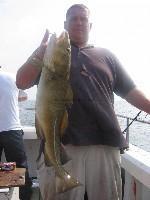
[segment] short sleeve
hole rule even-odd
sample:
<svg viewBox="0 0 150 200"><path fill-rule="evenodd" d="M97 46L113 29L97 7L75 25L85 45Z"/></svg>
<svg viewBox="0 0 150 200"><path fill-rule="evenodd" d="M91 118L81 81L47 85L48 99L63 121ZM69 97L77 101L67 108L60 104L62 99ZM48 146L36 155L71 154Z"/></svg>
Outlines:
<svg viewBox="0 0 150 200"><path fill-rule="evenodd" d="M116 56L110 52L109 57L109 61L110 65L112 65L111 67L113 68L114 82L114 91L116 95L118 95L123 98L128 94L128 92L132 90L136 86L134 82L129 75L120 62Z"/></svg>

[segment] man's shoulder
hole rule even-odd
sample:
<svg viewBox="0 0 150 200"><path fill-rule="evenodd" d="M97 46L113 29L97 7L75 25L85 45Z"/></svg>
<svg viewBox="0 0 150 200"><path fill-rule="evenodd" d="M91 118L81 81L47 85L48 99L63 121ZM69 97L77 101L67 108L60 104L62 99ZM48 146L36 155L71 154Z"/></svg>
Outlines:
<svg viewBox="0 0 150 200"><path fill-rule="evenodd" d="M106 48L102 47L100 47L92 45L88 45L88 46L82 49L82 50L87 52L101 55L108 56L112 54L111 51Z"/></svg>
<svg viewBox="0 0 150 200"><path fill-rule="evenodd" d="M85 54L89 57L94 58L109 59L114 59L114 55L111 51L106 48L94 46L88 46L82 49L83 54Z"/></svg>

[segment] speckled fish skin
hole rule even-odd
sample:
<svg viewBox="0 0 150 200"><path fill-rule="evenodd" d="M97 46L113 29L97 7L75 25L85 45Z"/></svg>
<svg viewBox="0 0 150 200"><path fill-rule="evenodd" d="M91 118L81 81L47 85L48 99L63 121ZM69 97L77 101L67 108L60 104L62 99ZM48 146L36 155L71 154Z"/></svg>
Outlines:
<svg viewBox="0 0 150 200"><path fill-rule="evenodd" d="M78 181L74 178L69 175L69 174L62 166L66 161L62 159L61 147L60 136L62 121L64 117L66 110L66 105L72 101L72 98L69 81L70 68L71 56L71 48L68 34L65 30L57 39L56 34L52 34L47 47L44 57L44 65L42 69L41 75L37 91L36 102L36 111L37 127L38 136L40 133L40 137L44 138L45 142L44 150L45 160L47 165L53 165L56 173L56 192L61 193L80 185Z"/></svg>

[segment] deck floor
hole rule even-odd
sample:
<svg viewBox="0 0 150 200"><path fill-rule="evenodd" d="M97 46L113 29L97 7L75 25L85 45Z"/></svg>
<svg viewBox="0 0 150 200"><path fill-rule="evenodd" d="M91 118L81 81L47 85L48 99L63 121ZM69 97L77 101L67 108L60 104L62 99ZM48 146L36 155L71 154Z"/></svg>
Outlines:
<svg viewBox="0 0 150 200"><path fill-rule="evenodd" d="M9 191L0 192L0 200L19 200L19 189L20 188L17 187L9 189ZM31 200L42 200L41 195L40 197L40 192L38 187L34 188L32 188L32 192L33 191Z"/></svg>

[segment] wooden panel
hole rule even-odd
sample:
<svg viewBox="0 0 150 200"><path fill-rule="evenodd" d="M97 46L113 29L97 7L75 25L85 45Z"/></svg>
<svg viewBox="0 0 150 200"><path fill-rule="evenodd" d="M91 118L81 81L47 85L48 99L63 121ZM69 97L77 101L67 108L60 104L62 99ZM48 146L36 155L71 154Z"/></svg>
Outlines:
<svg viewBox="0 0 150 200"><path fill-rule="evenodd" d="M23 168L16 168L15 170L11 171L0 171L0 187L13 187L20 186L25 184L25 170L27 169Z"/></svg>

